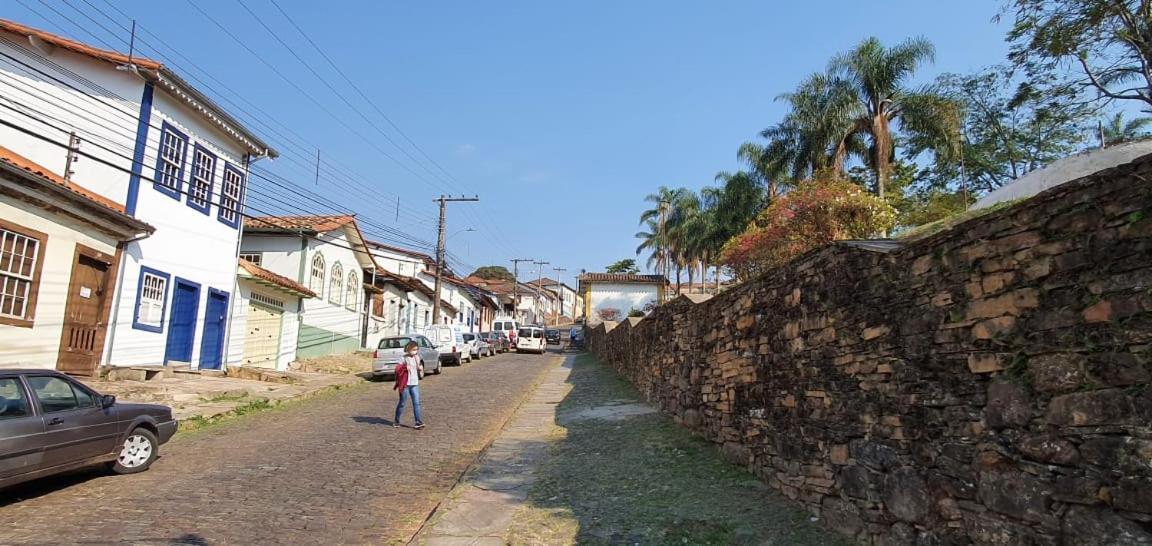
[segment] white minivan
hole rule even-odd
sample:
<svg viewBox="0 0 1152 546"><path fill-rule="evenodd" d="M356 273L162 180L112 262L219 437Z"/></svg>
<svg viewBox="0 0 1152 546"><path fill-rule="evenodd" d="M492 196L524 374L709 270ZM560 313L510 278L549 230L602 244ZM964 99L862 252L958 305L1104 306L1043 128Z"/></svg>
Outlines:
<svg viewBox="0 0 1152 546"><path fill-rule="evenodd" d="M440 363L459 366L465 362L471 362L472 357L468 346L463 338L462 332L457 326L441 325L434 325L426 328L424 335L433 343L440 354Z"/></svg>
<svg viewBox="0 0 1152 546"><path fill-rule="evenodd" d="M532 326L519 327L516 345L516 350L518 353L527 352L542 354L546 352L546 342L543 328Z"/></svg>
<svg viewBox="0 0 1152 546"><path fill-rule="evenodd" d="M508 317L496 317L494 320L492 330L495 332L502 332L509 338L509 342L512 347L516 347L517 334L519 327L519 323L514 318Z"/></svg>

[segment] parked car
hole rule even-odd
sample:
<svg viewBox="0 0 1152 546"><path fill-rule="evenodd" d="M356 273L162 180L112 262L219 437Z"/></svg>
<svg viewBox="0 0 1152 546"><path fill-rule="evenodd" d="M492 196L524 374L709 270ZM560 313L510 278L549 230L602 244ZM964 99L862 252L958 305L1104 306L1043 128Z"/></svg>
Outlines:
<svg viewBox="0 0 1152 546"><path fill-rule="evenodd" d="M489 344L490 357L507 351L507 338L493 332L482 332L478 334L481 339Z"/></svg>
<svg viewBox="0 0 1152 546"><path fill-rule="evenodd" d="M439 352L440 363L459 366L472 360L471 354L460 330L456 327L445 325L436 325L428 327L425 331L425 335Z"/></svg>
<svg viewBox="0 0 1152 546"><path fill-rule="evenodd" d="M546 343L544 337L544 329L534 326L527 326L521 327L518 331L516 349L518 353L529 352L542 354L546 352Z"/></svg>
<svg viewBox="0 0 1152 546"><path fill-rule="evenodd" d="M545 329L545 337L547 344L551 344L558 345L561 343L561 337L559 329Z"/></svg>
<svg viewBox="0 0 1152 546"><path fill-rule="evenodd" d="M119 403L114 396L100 394L68 376L49 370L0 370L0 488L42 477L93 465L105 464L118 475L146 471L158 457L159 447L174 435L178 427L170 407L159 405Z"/></svg>
<svg viewBox="0 0 1152 546"><path fill-rule="evenodd" d="M471 358L478 359L482 358L486 356L491 356L491 347L487 341L483 339L477 334L468 332L462 334L465 343L469 348Z"/></svg>
<svg viewBox="0 0 1152 546"><path fill-rule="evenodd" d="M421 335L408 335L391 337L381 339L374 353L374 359L372 371L374 377L394 376L398 365L401 361L405 353L405 347L411 342L416 342L418 346L418 353L426 373L440 374L442 370L442 364L440 360L440 353L426 337Z"/></svg>
<svg viewBox="0 0 1152 546"><path fill-rule="evenodd" d="M507 352L511 351L514 347L508 335L504 332L492 332L493 337L498 340L499 346L502 352Z"/></svg>

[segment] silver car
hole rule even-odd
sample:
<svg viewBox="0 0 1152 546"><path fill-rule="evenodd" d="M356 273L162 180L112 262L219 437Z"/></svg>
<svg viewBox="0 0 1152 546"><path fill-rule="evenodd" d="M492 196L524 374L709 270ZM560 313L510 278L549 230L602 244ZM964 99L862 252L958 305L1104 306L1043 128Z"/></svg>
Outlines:
<svg viewBox="0 0 1152 546"><path fill-rule="evenodd" d="M417 343L420 357L426 373L440 374L442 369L439 352L425 336L414 334L409 335L388 337L381 339L375 352L372 369L373 377L395 376L397 366L404 356L405 348L411 341Z"/></svg>

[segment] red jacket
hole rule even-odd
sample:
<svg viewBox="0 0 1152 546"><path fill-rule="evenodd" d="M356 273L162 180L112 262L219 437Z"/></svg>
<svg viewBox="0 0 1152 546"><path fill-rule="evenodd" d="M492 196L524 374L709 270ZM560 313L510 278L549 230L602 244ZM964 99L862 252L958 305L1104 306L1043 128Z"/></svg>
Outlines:
<svg viewBox="0 0 1152 546"><path fill-rule="evenodd" d="M396 368L394 390L400 390L407 386L409 372L408 367L402 359Z"/></svg>

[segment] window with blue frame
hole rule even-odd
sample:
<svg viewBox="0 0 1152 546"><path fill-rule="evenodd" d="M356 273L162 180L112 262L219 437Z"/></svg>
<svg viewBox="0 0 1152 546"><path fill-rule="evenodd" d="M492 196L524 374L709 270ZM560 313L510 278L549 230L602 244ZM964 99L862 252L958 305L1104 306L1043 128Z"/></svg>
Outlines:
<svg viewBox="0 0 1152 546"><path fill-rule="evenodd" d="M191 174L189 184L187 202L188 206L207 215L211 204L213 180L216 162L216 156L197 144L194 147Z"/></svg>
<svg viewBox="0 0 1152 546"><path fill-rule="evenodd" d="M156 169L154 187L161 192L178 200L182 191L182 183L188 140L186 135L165 122L162 126Z"/></svg>
<svg viewBox="0 0 1152 546"><path fill-rule="evenodd" d="M161 332L163 327L163 318L165 309L167 289L170 279L170 275L147 267L142 266L138 284L137 296L133 324L134 329L156 332Z"/></svg>
<svg viewBox="0 0 1152 546"><path fill-rule="evenodd" d="M234 228L238 226L241 215L240 208L244 185L244 174L240 169L229 163L225 163L221 185L218 217L219 221Z"/></svg>

